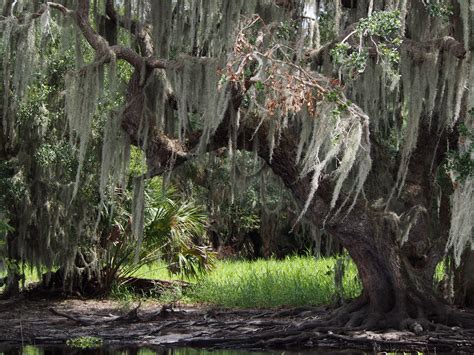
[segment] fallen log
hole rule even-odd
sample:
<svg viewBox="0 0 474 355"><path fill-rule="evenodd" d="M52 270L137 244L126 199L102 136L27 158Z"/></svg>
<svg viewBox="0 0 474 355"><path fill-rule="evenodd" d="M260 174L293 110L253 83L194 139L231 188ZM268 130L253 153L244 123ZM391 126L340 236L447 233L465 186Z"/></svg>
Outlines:
<svg viewBox="0 0 474 355"><path fill-rule="evenodd" d="M162 305L161 308L157 311L140 315L138 313L141 303L140 304L128 312L122 315L112 315L105 317L94 315L78 315L58 310L50 307L49 310L54 315L66 318L84 326L97 325L114 322L135 323L142 322L149 322L158 320L162 320L169 317L172 314L182 314L182 312L176 311L173 309L172 305L168 304Z"/></svg>
<svg viewBox="0 0 474 355"><path fill-rule="evenodd" d="M86 316L80 316L57 310L53 308L49 308L49 310L52 314L63 317L85 326L96 325L113 322L123 321L129 323L141 321L138 315L138 310L142 304L140 302L139 305L123 315L117 316L112 315L108 317Z"/></svg>

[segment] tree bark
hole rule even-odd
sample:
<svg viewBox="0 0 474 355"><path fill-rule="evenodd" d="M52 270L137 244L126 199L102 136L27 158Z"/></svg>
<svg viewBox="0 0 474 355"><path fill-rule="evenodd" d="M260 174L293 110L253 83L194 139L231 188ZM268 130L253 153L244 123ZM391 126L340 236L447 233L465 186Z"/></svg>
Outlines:
<svg viewBox="0 0 474 355"><path fill-rule="evenodd" d="M462 257L461 261L461 265L454 271L454 300L455 304L464 307L469 307L474 308L474 250L466 250Z"/></svg>

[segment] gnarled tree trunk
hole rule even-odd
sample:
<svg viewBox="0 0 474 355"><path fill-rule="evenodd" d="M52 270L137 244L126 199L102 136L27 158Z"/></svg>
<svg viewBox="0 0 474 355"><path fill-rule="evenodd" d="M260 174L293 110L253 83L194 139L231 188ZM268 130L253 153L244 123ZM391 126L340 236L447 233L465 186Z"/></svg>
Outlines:
<svg viewBox="0 0 474 355"><path fill-rule="evenodd" d="M435 243L424 250L414 250L416 246L408 248L401 245L397 222L398 216L393 212L387 212L382 209L371 206L368 202L358 201L353 210L347 215L342 214L336 218L330 218L331 213L329 207L331 195L330 182L323 182L318 194L307 213L308 217L342 243L356 264L363 287L363 293L357 300L337 312L337 316L331 318L331 322L340 325L360 326L366 328L408 328L418 332L431 326L429 320L454 325L474 326L472 320L450 310L434 292L433 276L436 265L442 255L443 243ZM293 158L294 140L288 132L282 135L279 145L273 153L273 159L269 164L276 175L280 176L297 199L303 205L309 192L309 181L299 178L297 166ZM430 224L425 222L421 217L412 229L419 233L419 241L430 237ZM418 191L424 189L419 184L415 190L408 178L407 189ZM262 146L261 157L266 158L266 149ZM420 203L414 193L409 198ZM437 222L440 227L448 221L442 220ZM427 145L420 145L420 150L426 150ZM427 197L425 190L420 196ZM439 239L447 240L446 234ZM428 190L431 184L423 186ZM428 197L425 203L431 203ZM428 177L424 181L431 181Z"/></svg>

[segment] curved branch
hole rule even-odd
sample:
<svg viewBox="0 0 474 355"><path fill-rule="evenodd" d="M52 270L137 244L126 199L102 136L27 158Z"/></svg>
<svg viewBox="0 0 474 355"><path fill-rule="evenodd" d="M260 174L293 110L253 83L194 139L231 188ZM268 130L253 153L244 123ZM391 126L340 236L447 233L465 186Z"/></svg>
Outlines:
<svg viewBox="0 0 474 355"><path fill-rule="evenodd" d="M465 58L467 52L463 44L459 42L454 38L449 36L445 36L445 37L432 40L433 41L420 42L405 38L402 43L402 48L411 54L415 57L420 59L420 61L424 61L425 57L436 50L440 50L448 53L461 60Z"/></svg>
<svg viewBox="0 0 474 355"><path fill-rule="evenodd" d="M46 10L48 6L57 10L63 14L72 17L86 40L93 49L97 51L100 56L106 56L109 58L105 61L110 61L112 54L116 56L117 59L121 59L126 61L139 71L145 66L152 68L166 68L170 65L168 61L150 57L151 58L145 58L131 49L129 48L118 45L110 46L106 40L94 30L89 21L89 0L84 0L79 2L78 10L76 11L69 9L61 4L53 2L47 2L46 4L38 13L34 14L34 17L39 17Z"/></svg>
<svg viewBox="0 0 474 355"><path fill-rule="evenodd" d="M52 2L48 2L45 4L50 7L58 10L64 14L62 15L72 15L73 13L73 11L65 7L64 5Z"/></svg>

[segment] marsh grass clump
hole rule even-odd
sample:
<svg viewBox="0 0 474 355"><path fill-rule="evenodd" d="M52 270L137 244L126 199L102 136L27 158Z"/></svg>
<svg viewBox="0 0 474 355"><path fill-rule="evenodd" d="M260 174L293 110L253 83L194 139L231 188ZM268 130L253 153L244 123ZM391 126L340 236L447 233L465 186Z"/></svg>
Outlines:
<svg viewBox="0 0 474 355"><path fill-rule="evenodd" d="M72 338L67 340L66 343L67 346L72 348L85 349L90 349L97 348L102 346L103 342L102 338L94 337L78 337L76 338Z"/></svg>

